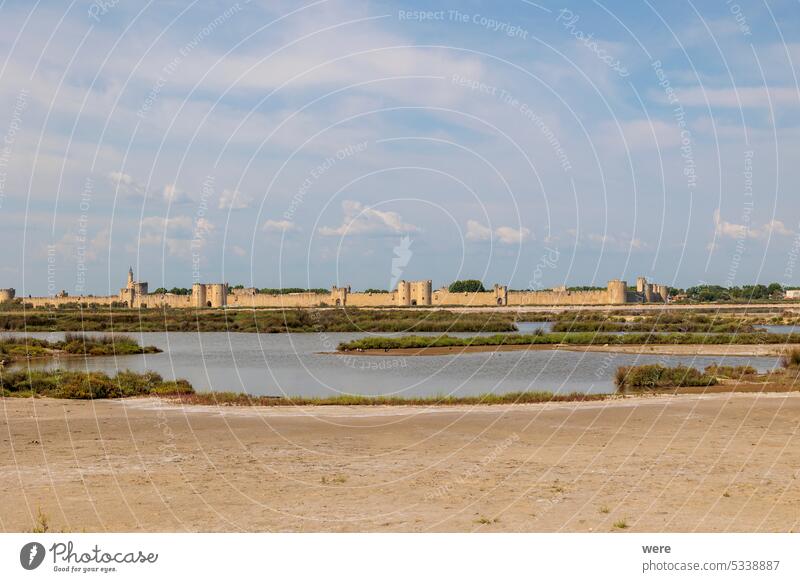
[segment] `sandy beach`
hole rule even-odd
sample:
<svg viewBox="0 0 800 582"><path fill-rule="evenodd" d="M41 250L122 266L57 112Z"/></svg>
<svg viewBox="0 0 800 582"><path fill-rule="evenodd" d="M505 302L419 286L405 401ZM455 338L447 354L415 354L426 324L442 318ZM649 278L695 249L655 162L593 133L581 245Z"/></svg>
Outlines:
<svg viewBox="0 0 800 582"><path fill-rule="evenodd" d="M638 397L591 403L462 407L354 407L270 408L177 406L150 399L119 401L68 401L0 398L0 485L6 493L0 502L0 530L31 531L38 509L48 516L52 531L666 531L795 531L800 525L800 394L785 394L727 394Z"/></svg>

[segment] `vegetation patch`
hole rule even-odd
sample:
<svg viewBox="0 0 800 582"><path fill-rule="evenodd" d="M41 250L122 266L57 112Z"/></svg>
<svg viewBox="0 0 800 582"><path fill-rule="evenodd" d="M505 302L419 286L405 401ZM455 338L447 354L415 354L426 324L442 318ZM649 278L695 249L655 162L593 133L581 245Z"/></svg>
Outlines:
<svg viewBox="0 0 800 582"><path fill-rule="evenodd" d="M792 349L784 355L781 359L781 364L784 368L791 369L796 369L800 368L800 349Z"/></svg>
<svg viewBox="0 0 800 582"><path fill-rule="evenodd" d="M489 336L455 337L447 335L436 336L370 337L339 344L338 351L387 350L405 348L459 347L474 346L531 345L553 345L557 344L578 345L717 345L732 344L736 345L800 343L800 334L770 334L765 332L755 333L728 334L668 333L638 333L620 334L577 332L564 332L544 333L540 331L532 334L498 334Z"/></svg>
<svg viewBox="0 0 800 582"><path fill-rule="evenodd" d="M717 384L717 378L694 368L683 366L668 367L658 364L626 367L618 367L615 376L615 382L618 392L654 390L666 388L674 388L692 386L709 386Z"/></svg>
<svg viewBox="0 0 800 582"><path fill-rule="evenodd" d="M186 380L166 381L158 374L154 372L139 373L128 371L119 372L116 376L110 377L102 372L72 372L58 369L50 371L26 370L0 374L0 395L15 397L46 397L72 399L95 399L120 398L151 395L166 396L188 395L194 393L192 386Z"/></svg>
<svg viewBox="0 0 800 582"><path fill-rule="evenodd" d="M82 334L66 333L64 340L55 341L26 337L7 337L0 339L0 361L4 363L11 363L15 361L33 358L55 357L62 354L73 355L98 356L113 355L126 355L162 352L159 348L152 346L141 346L133 339L127 336L109 335L93 336Z"/></svg>
<svg viewBox="0 0 800 582"><path fill-rule="evenodd" d="M509 332L516 330L514 314L497 312L460 313L443 310L390 310L347 308L333 309L249 309L233 310L211 309L118 309L91 308L80 310L32 310L0 313L0 330L15 331L46 331L181 332L208 332L215 331L263 333L312 332Z"/></svg>
<svg viewBox="0 0 800 582"><path fill-rule="evenodd" d="M243 406L375 406L398 405L471 405L526 404L531 403L597 401L608 399L613 395L606 394L589 394L579 393L557 394L549 392L515 392L503 394L484 394L473 396L447 396L413 397L340 395L335 396L311 398L293 397L256 396L243 393L225 392L204 392L181 395L178 399L181 403L190 404Z"/></svg>

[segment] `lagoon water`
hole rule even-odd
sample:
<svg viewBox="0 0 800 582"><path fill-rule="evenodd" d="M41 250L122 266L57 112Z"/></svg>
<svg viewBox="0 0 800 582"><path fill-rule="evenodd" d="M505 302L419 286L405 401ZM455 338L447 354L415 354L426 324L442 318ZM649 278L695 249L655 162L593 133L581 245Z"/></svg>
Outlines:
<svg viewBox="0 0 800 582"><path fill-rule="evenodd" d="M418 396L443 395L473 395L487 392L502 393L515 391L590 392L614 392L613 376L617 366L656 363L667 365L683 364L700 367L722 362L732 365L751 364L762 372L777 366L777 357L705 357L638 355L548 350L410 357L394 356L347 356L332 354L338 343L364 337L365 333L262 334L214 332L172 332L168 333L128 333L143 345L156 345L164 353L114 357L62 358L57 361L34 361L23 365L38 368L59 367L76 370L101 370L113 375L119 370L154 370L166 378L186 378L199 391L234 391L260 395L325 396L340 394ZM63 339L63 333L28 333L28 336L54 340ZM522 324L521 332L529 332L547 324Z"/></svg>

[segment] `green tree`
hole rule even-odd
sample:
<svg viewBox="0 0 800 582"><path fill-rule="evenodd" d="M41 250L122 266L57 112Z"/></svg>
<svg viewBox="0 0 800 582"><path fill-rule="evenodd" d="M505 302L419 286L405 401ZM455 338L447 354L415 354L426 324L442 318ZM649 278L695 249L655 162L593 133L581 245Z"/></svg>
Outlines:
<svg viewBox="0 0 800 582"><path fill-rule="evenodd" d="M471 292L484 292L485 288L480 280L470 279L466 280L458 280L451 283L448 289L449 291L454 293Z"/></svg>

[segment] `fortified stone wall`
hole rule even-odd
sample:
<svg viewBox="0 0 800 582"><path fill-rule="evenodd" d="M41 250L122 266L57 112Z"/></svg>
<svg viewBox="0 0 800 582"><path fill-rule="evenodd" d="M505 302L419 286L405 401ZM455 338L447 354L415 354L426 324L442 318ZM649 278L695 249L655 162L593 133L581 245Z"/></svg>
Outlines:
<svg viewBox="0 0 800 582"><path fill-rule="evenodd" d="M538 305L604 305L612 303L609 292L605 290L596 290L592 291L557 291L521 292L511 291L508 295L508 304L521 306Z"/></svg>
<svg viewBox="0 0 800 582"><path fill-rule="evenodd" d="M302 293L278 294L257 294L253 295L229 294L227 298L227 305L230 307L261 307L284 308L331 306L335 304L335 298L332 302L331 294L321 293L306 292Z"/></svg>
<svg viewBox="0 0 800 582"><path fill-rule="evenodd" d="M22 298L22 303L31 305L35 308L56 307L63 305L80 304L88 304L104 306L109 306L115 303L120 303L119 296L58 296L56 297L32 297Z"/></svg>
<svg viewBox="0 0 800 582"><path fill-rule="evenodd" d="M638 277L636 289L628 289L626 281L611 280L605 290L570 291L562 287L549 291L509 291L504 285L495 285L491 291L480 292L450 293L446 287L432 292L432 281L399 281L397 290L387 293L352 293L349 287L332 287L329 293L306 292L274 295L257 293L255 289L230 291L226 283L193 283L191 295L147 294L148 283L134 281L132 268L128 274L128 284L115 296L65 296L25 298L23 302L39 307L75 304L111 305L116 303L137 308L163 307L178 308L223 308L227 306L243 308L310 308L324 306L376 307L451 306L477 306L584 305L599 305L666 301L669 291L668 287L647 282L644 277ZM0 301L14 297L14 289L0 289Z"/></svg>
<svg viewBox="0 0 800 582"><path fill-rule="evenodd" d="M347 306L360 307L378 307L395 306L397 303L397 292L383 293L374 293L354 292L348 294L347 301Z"/></svg>

